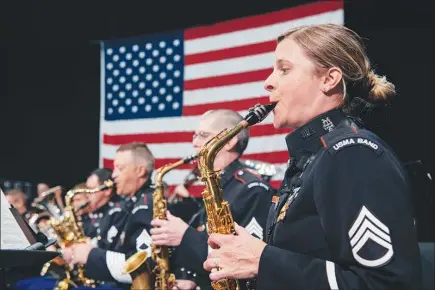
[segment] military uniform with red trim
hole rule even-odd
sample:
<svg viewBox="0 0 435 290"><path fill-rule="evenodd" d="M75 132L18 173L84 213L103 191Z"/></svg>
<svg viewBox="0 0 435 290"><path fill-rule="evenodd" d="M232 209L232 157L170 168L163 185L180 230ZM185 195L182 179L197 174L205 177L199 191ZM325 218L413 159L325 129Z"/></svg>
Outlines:
<svg viewBox="0 0 435 290"><path fill-rule="evenodd" d="M131 276L122 272L126 260L138 251L145 250L150 256L151 250L151 235L150 237L151 221L153 216L152 203L152 194L154 190L149 179L133 196L127 198L123 201L122 214L122 219L116 224L116 228L111 235L112 239L117 242L109 250L100 248L93 248L90 253L85 268L86 276L99 281L113 282L117 282L119 286L125 286L128 290L132 281Z"/></svg>
<svg viewBox="0 0 435 290"><path fill-rule="evenodd" d="M86 236L91 238L91 241L94 246L103 249L112 250L118 242L116 238L118 236L118 232L122 225L125 213L122 210L122 204L123 200L118 195L114 195L105 205L93 212L83 217L83 218L87 220L86 226L83 227Z"/></svg>
<svg viewBox="0 0 435 290"><path fill-rule="evenodd" d="M267 244L261 256L258 275L251 284L256 290L270 289L315 290L332 289L379 289L419 289L420 273L420 257L410 195L408 179L398 159L389 147L374 133L358 127L356 123L339 110L333 110L319 116L287 136L286 141L291 158L281 187L271 207L267 224Z"/></svg>
<svg viewBox="0 0 435 290"><path fill-rule="evenodd" d="M221 174L221 178L220 183L223 190L224 200L228 201L234 221L245 228L254 236L260 239L264 237L267 216L271 199L273 195L273 191L269 184L255 171L249 168L238 160L234 160ZM175 248L171 261L181 269L181 273L176 273L177 279L186 279L195 281L201 289L211 289L211 283L208 277L209 273L203 269L203 263L206 259L209 250L207 242L208 236L206 229L206 213L204 207L191 218L190 226L185 233L179 246ZM243 290L245 283L241 284Z"/></svg>

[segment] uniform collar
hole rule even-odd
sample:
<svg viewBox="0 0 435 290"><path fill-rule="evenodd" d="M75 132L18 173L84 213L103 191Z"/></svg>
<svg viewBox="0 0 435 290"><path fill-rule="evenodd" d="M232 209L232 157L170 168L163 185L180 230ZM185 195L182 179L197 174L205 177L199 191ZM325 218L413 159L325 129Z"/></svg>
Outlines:
<svg viewBox="0 0 435 290"><path fill-rule="evenodd" d="M324 146L320 137L330 132L344 120L347 116L339 109L333 109L318 116L310 121L306 124L287 135L285 139L290 157L294 158L297 160L304 156L310 156L314 154Z"/></svg>
<svg viewBox="0 0 435 290"><path fill-rule="evenodd" d="M236 159L221 172L221 184L222 186L226 184L234 175L236 171L242 168L243 168L243 166L239 159Z"/></svg>
<svg viewBox="0 0 435 290"><path fill-rule="evenodd" d="M151 178L148 178L146 182L142 185L132 197L126 197L125 199L127 203L131 201L131 202L136 203L136 201L140 199L141 195L145 192L146 192L146 190L150 188L151 184Z"/></svg>

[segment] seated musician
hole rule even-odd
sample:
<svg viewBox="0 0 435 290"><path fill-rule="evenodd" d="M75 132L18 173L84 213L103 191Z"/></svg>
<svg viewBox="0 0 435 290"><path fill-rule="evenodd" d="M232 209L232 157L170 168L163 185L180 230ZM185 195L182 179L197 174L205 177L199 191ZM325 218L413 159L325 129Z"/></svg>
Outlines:
<svg viewBox="0 0 435 290"><path fill-rule="evenodd" d="M121 206L122 200L115 192L115 188L109 188L88 195L89 205L92 211L88 214L90 221L90 226L89 233L87 236L92 238L92 245L105 249L111 249L116 242L117 229L122 218L122 211ZM104 181L111 179L112 170L105 168L98 168L92 172L87 179L86 184L87 188L92 189L103 185Z"/></svg>
<svg viewBox="0 0 435 290"><path fill-rule="evenodd" d="M234 220L239 224L249 229L250 233L258 239L262 239L265 234L266 220L273 192L269 184L256 172L249 168L239 160L248 145L249 135L249 129L245 129L225 145L223 149L216 156L214 165L216 169L223 169L220 182L224 195L224 199L229 202ZM207 259L208 249L207 242L208 236L206 230L206 213L202 208L191 220L189 224L169 212L167 221L153 219L151 233L152 242L157 245L176 246L172 259L174 264L184 266L183 279L195 281L189 285L178 285L183 289L192 289L196 283L201 289L211 289L208 273L203 270L203 262ZM236 112L229 110L214 110L206 113L201 117L198 129L194 134L192 143L195 151L199 152L202 146L224 129L235 127L243 118ZM244 283L240 286L244 288Z"/></svg>
<svg viewBox="0 0 435 290"><path fill-rule="evenodd" d="M99 248L87 243L77 244L72 247L72 258L71 262L74 264L84 264L87 277L101 281L116 281L120 287L124 287L129 290L133 278L128 274L123 274L123 267L126 259L130 256L138 251L150 251L150 236L149 231L151 227L152 211L152 200L151 175L154 169L154 158L151 152L145 144L141 143L128 143L120 146L116 153L114 161L114 169L112 177L116 185L116 193L120 196L125 198L123 203L122 216L121 220L113 229L109 229L110 235L115 243L108 249Z"/></svg>
<svg viewBox="0 0 435 290"><path fill-rule="evenodd" d="M26 200L24 192L23 192L19 189L10 189L12 190L8 190L5 194L8 201L10 205L12 205L25 220L28 221L32 212L28 210L26 203Z"/></svg>

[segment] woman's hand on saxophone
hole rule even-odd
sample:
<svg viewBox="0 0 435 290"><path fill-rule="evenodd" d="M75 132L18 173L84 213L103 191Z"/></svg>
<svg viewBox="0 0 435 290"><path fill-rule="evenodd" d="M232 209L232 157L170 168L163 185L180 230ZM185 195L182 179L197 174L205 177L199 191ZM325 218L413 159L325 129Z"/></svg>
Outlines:
<svg viewBox="0 0 435 290"><path fill-rule="evenodd" d="M210 279L214 281L220 280L224 278L243 279L251 278L257 275L262 252L267 244L261 240L254 237L242 227L236 224L235 228L237 235L212 234L209 238L208 243L213 250L208 256L203 266L205 270L210 271ZM220 267L219 271L212 271L212 270Z"/></svg>
<svg viewBox="0 0 435 290"><path fill-rule="evenodd" d="M154 219L151 223L153 227L150 232L151 232L152 243L156 245L163 246L176 246L180 245L183 236L185 232L189 226L182 219L172 215L168 210L167 212L167 220Z"/></svg>

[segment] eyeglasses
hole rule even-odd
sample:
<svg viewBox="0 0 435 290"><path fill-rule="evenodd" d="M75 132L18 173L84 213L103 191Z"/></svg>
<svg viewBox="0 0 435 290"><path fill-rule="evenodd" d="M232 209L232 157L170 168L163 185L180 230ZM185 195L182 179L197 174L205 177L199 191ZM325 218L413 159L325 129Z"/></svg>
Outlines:
<svg viewBox="0 0 435 290"><path fill-rule="evenodd" d="M202 139L206 139L215 133L202 131L198 131L194 133L192 137L194 139L198 138Z"/></svg>

